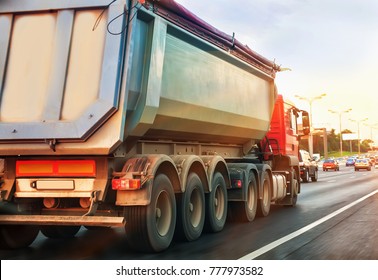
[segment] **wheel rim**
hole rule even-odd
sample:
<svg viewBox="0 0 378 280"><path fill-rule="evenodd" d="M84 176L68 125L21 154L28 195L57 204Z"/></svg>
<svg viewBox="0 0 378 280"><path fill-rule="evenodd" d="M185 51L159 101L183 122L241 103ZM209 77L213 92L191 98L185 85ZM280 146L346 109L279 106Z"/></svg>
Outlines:
<svg viewBox="0 0 378 280"><path fill-rule="evenodd" d="M197 227L200 224L202 216L202 205L201 194L197 187L196 189L194 189L190 196L190 202L188 206L189 208L190 223L191 223L193 227Z"/></svg>
<svg viewBox="0 0 378 280"><path fill-rule="evenodd" d="M225 210L225 195L221 189L222 188L218 185L215 190L214 199L214 206L215 218L219 220L221 220L223 216L223 214Z"/></svg>
<svg viewBox="0 0 378 280"><path fill-rule="evenodd" d="M159 235L164 236L168 233L170 228L172 216L172 207L171 202L169 198L169 194L165 191L163 191L159 193L155 208L156 226Z"/></svg>

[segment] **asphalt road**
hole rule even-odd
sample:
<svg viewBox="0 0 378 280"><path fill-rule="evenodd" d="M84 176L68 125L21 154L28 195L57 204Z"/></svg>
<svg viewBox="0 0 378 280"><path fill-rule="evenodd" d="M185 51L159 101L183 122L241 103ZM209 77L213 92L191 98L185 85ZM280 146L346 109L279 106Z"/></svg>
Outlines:
<svg viewBox="0 0 378 280"><path fill-rule="evenodd" d="M302 184L302 190L296 207L281 207L273 206L269 216L262 218L256 218L252 223L227 223L223 231L215 234L204 233L199 240L192 242L175 241L169 249L159 254L144 254L134 252L127 246L123 231L119 229L91 230L82 229L74 239L60 240L47 239L41 233L29 248L17 250L0 250L0 259L5 260L151 260L232 260L243 259L278 260L378 260L378 194L374 194L378 189L378 169L355 172L353 168L341 166L340 171L319 172L319 182L311 182Z"/></svg>

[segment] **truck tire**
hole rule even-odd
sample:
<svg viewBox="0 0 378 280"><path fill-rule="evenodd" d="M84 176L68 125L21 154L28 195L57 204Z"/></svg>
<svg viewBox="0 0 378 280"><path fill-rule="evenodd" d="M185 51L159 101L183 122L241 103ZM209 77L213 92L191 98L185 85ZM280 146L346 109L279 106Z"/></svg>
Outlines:
<svg viewBox="0 0 378 280"><path fill-rule="evenodd" d="M294 207L295 205L296 207L298 197L299 189L299 184L298 179L295 171L293 175L291 194L291 202L290 206ZM317 174L317 171L316 172Z"/></svg>
<svg viewBox="0 0 378 280"><path fill-rule="evenodd" d="M303 174L302 179L304 183L310 182L309 181L309 170L307 169L306 168L303 172Z"/></svg>
<svg viewBox="0 0 378 280"><path fill-rule="evenodd" d="M268 215L270 211L271 201L271 182L270 182L268 173L265 171L266 172L262 172L260 181L262 185L262 199L258 199L257 215L261 217L264 217Z"/></svg>
<svg viewBox="0 0 378 280"><path fill-rule="evenodd" d="M42 226L41 229L42 234L46 237L51 238L56 238L56 239L60 238L65 239L74 237L80 229L80 226Z"/></svg>
<svg viewBox="0 0 378 280"><path fill-rule="evenodd" d="M313 182L317 182L318 178L318 170L316 169L315 168L314 173L311 177L311 181Z"/></svg>
<svg viewBox="0 0 378 280"><path fill-rule="evenodd" d="M201 236L203 230L205 218L205 199L203 185L201 180L197 174L192 172L188 175L186 188L184 193L182 193L179 197L177 205L178 206L177 211L178 223L177 232L180 238L189 241L193 241L197 239Z"/></svg>
<svg viewBox="0 0 378 280"><path fill-rule="evenodd" d="M206 226L209 232L220 232L224 227L226 221L227 215L227 211L228 201L226 183L224 178L220 172L216 172L213 177L212 184L212 189L210 193L206 197Z"/></svg>
<svg viewBox="0 0 378 280"><path fill-rule="evenodd" d="M17 249L27 247L35 240L39 232L39 228L35 226L23 225L0 225L0 249Z"/></svg>
<svg viewBox="0 0 378 280"><path fill-rule="evenodd" d="M172 184L169 178L164 174L160 174L155 177L152 188L151 201L149 205L145 206L133 206L125 207L125 214L126 224L125 228L128 245L137 251L148 252L161 252L169 247L173 238L176 222L176 202Z"/></svg>
<svg viewBox="0 0 378 280"><path fill-rule="evenodd" d="M249 179L248 187L247 185L247 190L246 201L236 202L235 201L233 207L235 212L235 216L234 219L240 222L250 222L254 220L257 211L258 197L257 185L255 177L252 173Z"/></svg>

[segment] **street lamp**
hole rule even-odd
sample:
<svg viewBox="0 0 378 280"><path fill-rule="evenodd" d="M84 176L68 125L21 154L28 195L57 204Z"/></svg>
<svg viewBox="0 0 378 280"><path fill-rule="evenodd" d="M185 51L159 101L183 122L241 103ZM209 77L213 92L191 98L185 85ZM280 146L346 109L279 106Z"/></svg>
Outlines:
<svg viewBox="0 0 378 280"><path fill-rule="evenodd" d="M352 110L350 107L349 109L342 111L336 111L329 109L328 111L332 113L340 115L339 116L339 122L340 138L340 157L342 157L342 132L341 117L343 113L347 113L351 111Z"/></svg>
<svg viewBox="0 0 378 280"><path fill-rule="evenodd" d="M375 124L374 124L370 126L371 130L371 135L372 145L372 149L374 150L376 146L376 144L374 140L373 133L373 129L378 129L378 123L377 123Z"/></svg>
<svg viewBox="0 0 378 280"><path fill-rule="evenodd" d="M378 129L378 123L372 124L372 125L365 123L364 124L364 125L369 127L370 129L370 139L373 143L374 142L373 137L373 129Z"/></svg>
<svg viewBox="0 0 378 280"><path fill-rule="evenodd" d="M310 130L308 143L309 147L309 152L312 158L313 152L313 136L312 117L312 105L313 101L318 100L319 100L327 95L324 92L323 94L310 98L305 97L297 95L295 95L295 97L301 100L303 100L309 103L310 113L309 111L310 126Z"/></svg>
<svg viewBox="0 0 378 280"><path fill-rule="evenodd" d="M358 155L360 155L360 123L365 121L369 119L367 118L363 118L365 119L357 120L349 119L350 121L355 122L357 123L358 133Z"/></svg>

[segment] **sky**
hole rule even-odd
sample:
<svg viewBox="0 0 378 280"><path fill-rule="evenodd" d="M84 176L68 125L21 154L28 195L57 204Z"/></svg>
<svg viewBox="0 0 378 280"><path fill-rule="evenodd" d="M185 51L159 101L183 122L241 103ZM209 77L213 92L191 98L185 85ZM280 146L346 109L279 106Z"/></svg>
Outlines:
<svg viewBox="0 0 378 280"><path fill-rule="evenodd" d="M373 139L378 145L378 93L376 87L378 75L378 0L267 0L221 0L213 1L187 0L175 0L179 3L216 28L230 35L234 32L237 39L258 53L280 65L291 70L277 73L276 82L279 93L296 104L301 109L310 111L310 100L325 93L325 97L312 101L312 113L313 127L320 128L335 129L337 134L341 130L348 129L357 135L359 130L361 139ZM295 96L303 97L308 100L301 100ZM348 113L342 113L348 109L353 109ZM336 112L331 114L329 110Z"/></svg>

